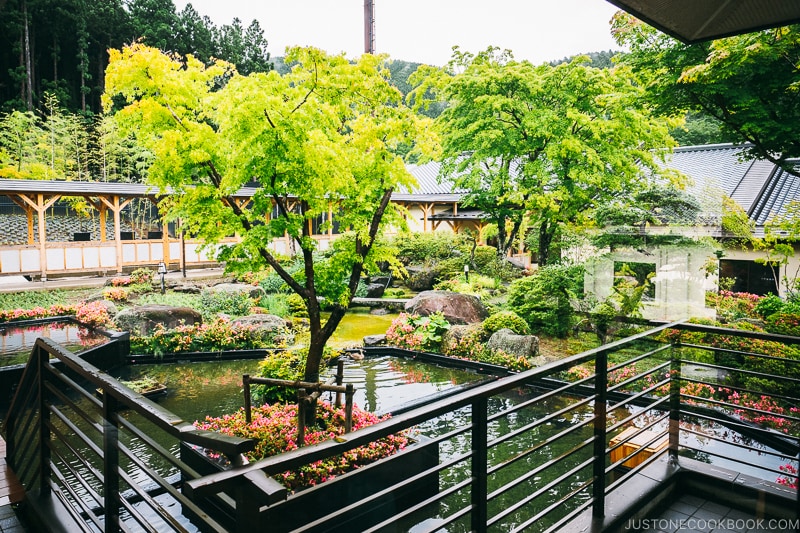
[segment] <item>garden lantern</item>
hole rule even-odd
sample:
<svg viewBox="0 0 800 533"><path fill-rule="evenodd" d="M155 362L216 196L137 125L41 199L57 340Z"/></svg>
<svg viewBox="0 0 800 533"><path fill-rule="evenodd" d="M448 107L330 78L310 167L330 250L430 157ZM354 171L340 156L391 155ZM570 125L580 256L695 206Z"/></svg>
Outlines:
<svg viewBox="0 0 800 533"><path fill-rule="evenodd" d="M166 264L162 261L163 262L159 262L157 272L160 276L161 286L161 295L165 294L165 276L167 272Z"/></svg>

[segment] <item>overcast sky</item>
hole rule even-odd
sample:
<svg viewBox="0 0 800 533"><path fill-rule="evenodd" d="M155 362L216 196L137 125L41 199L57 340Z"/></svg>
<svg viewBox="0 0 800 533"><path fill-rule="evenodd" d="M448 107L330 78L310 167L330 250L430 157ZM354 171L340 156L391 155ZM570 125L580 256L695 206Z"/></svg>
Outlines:
<svg viewBox="0 0 800 533"><path fill-rule="evenodd" d="M391 58L442 66L450 59L452 47L457 44L462 50L476 53L491 45L512 51L516 59L526 59L538 64L579 53L618 49L610 35L609 21L616 8L604 0L375 0L376 36L376 52L389 54ZM273 56L282 56L287 45L312 45L333 53L345 52L350 59L363 53L363 26L364 0L191 0L192 5L202 15L207 15L217 25L229 24L235 16L241 19L246 28L254 18L258 20L269 43L268 49ZM174 0L179 12L189 1Z"/></svg>

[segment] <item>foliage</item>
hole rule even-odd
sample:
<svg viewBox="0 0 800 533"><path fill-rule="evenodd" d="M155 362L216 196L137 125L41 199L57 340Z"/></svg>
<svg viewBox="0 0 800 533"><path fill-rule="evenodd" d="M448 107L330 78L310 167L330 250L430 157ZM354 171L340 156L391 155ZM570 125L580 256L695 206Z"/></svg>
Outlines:
<svg viewBox="0 0 800 533"><path fill-rule="evenodd" d="M760 298L754 307L753 310L760 318L765 319L774 314L777 313L783 312L788 305L786 301L777 295L771 293L761 298Z"/></svg>
<svg viewBox="0 0 800 533"><path fill-rule="evenodd" d="M441 345L443 333L449 329L450 325L442 313L438 312L427 316L420 316L416 314L401 313L392 323L386 333L387 342L396 346L412 350L425 351L438 351Z"/></svg>
<svg viewBox="0 0 800 533"><path fill-rule="evenodd" d="M129 295L128 291L124 288L120 287L108 287L103 290L103 299L118 302L124 301L128 299Z"/></svg>
<svg viewBox="0 0 800 533"><path fill-rule="evenodd" d="M431 265L452 257L456 251L461 256L469 245L468 240L465 235L448 232L401 232L393 239L393 244L396 249L399 260L406 265L410 264Z"/></svg>
<svg viewBox="0 0 800 533"><path fill-rule="evenodd" d="M205 312L200 302L200 296L196 294L189 294L170 292L168 291L163 295L158 292L151 292L140 296L136 302L140 305L146 305L150 304L163 305L167 305L177 307L189 307L200 311L204 319L212 319L213 315Z"/></svg>
<svg viewBox="0 0 800 533"><path fill-rule="evenodd" d="M795 336L800 336L800 312L795 311L790 313L784 312L777 312L770 315L766 318L766 325L765 327L769 332L774 333Z"/></svg>
<svg viewBox="0 0 800 533"><path fill-rule="evenodd" d="M522 335L530 335L530 328L525 320L521 318L518 314L512 311L501 311L488 317L482 324L482 338L487 339L495 332L505 328L511 329L515 334Z"/></svg>
<svg viewBox="0 0 800 533"><path fill-rule="evenodd" d="M155 274L155 272L147 268L139 268L131 272L129 278L132 284L152 284Z"/></svg>
<svg viewBox="0 0 800 533"><path fill-rule="evenodd" d="M96 301L92 302L84 303L78 305L75 312L75 318L80 322L92 326L103 326L111 324L112 321L107 309L102 301Z"/></svg>
<svg viewBox="0 0 800 533"><path fill-rule="evenodd" d="M629 15L619 12L612 21L612 31L618 43L630 51L622 57L621 62L632 67L643 79L649 98L658 113L683 115L687 111L698 112L718 120L726 137L751 144L742 147L748 159L765 159L782 166L791 172L794 165L787 160L800 154L800 142L790 125L796 123L800 115L795 99L798 80L796 58L800 52L799 27L791 26L748 33L743 35L691 45L684 44L660 32Z"/></svg>
<svg viewBox="0 0 800 533"><path fill-rule="evenodd" d="M756 319L760 318L757 307L762 298L761 296L748 293L736 293L729 291L721 290L716 294L711 294L707 295L710 305L716 309L717 319L722 322L728 322L732 323L742 319Z"/></svg>
<svg viewBox="0 0 800 533"><path fill-rule="evenodd" d="M427 119L418 116L402 104L399 92L388 83L379 57L366 54L352 63L342 56L330 56L314 48L290 49L285 60L294 66L284 77L275 72L238 75L233 66L219 60L207 66L193 57L177 58L138 44L112 52L106 75L105 110L124 105L114 116L118 129L154 155L148 171L150 184L176 191L161 203L169 219L181 219L187 231L211 245L234 233L241 237L238 243L223 245L219 258L231 272L261 271L270 266L305 303L310 323L310 343L305 378L316 382L323 348L345 313L365 267L381 256L375 244L382 224L402 224L397 206L389 202L392 192L413 182L399 153L435 153L438 146ZM310 227L316 220L324 232L333 222L326 217L331 210L337 214L337 222L349 232L335 241L338 252L322 264L316 262L317 243L310 235ZM303 262L303 282L295 280L267 245L275 239L287 236ZM258 183L251 201L246 206L231 197L238 189L254 181ZM332 306L323 326L320 296Z"/></svg>
<svg viewBox="0 0 800 533"><path fill-rule="evenodd" d="M149 376L145 376L131 381L121 380L120 383L121 383L135 392L142 393L161 387L164 384L159 383L156 379Z"/></svg>
<svg viewBox="0 0 800 533"><path fill-rule="evenodd" d="M232 291L204 289L200 295L201 304L204 312L211 315L219 313L237 317L249 314L250 309L257 303L249 294L243 291Z"/></svg>
<svg viewBox="0 0 800 533"><path fill-rule="evenodd" d="M67 316L76 314L78 307L74 305L54 304L46 308L40 306L36 306L30 309L25 309L21 308L0 310L0 322L5 322L19 320L25 320L58 316Z"/></svg>
<svg viewBox="0 0 800 533"><path fill-rule="evenodd" d="M453 278L438 282L434 285L434 289L473 295L482 298L496 291L502 287L497 279L475 273L470 273L468 281L463 274Z"/></svg>
<svg viewBox="0 0 800 533"><path fill-rule="evenodd" d="M268 294L261 298L259 303L259 307L267 310L268 313L281 317L286 317L290 315L290 311L286 296L284 295Z"/></svg>
<svg viewBox="0 0 800 533"><path fill-rule="evenodd" d="M565 337L571 332L576 320L576 315L571 302L577 294L582 294L583 267L579 265L548 265L539 269L532 276L513 281L509 288L508 308L524 318L534 333L543 333L561 338Z"/></svg>
<svg viewBox="0 0 800 533"><path fill-rule="evenodd" d="M308 313L305 306L303 299L299 295L295 294L291 294L287 296L286 301L290 314L297 317L306 318L308 317Z"/></svg>
<svg viewBox="0 0 800 533"><path fill-rule="evenodd" d="M766 257L757 260L760 264L772 265L775 278L776 293L780 292L780 284L783 283L789 300L800 300L800 264L795 269L793 273L788 270L789 263L795 256L795 246L800 240L800 201L794 200L786 205L781 213L770 218L765 225L763 239L753 239L754 247L766 252ZM784 266L784 274L780 279L777 272Z"/></svg>
<svg viewBox="0 0 800 533"><path fill-rule="evenodd" d="M510 53L491 48L474 55L456 50L446 69L422 66L415 76L419 85L411 95L418 105L425 106L424 93L433 89L436 98L449 104L436 121L443 138L443 159L440 177L467 191L463 204L481 209L498 230L497 250L500 257L516 242L529 218L532 230L538 237L537 251L540 266L552 262L551 245L561 227L588 225L593 208L606 200L626 195L642 186L644 168L656 176L664 174L656 161L671 144L667 123L652 116L641 100L643 90L628 68L599 69L588 66L583 56L555 66L545 64L536 66L526 61L516 62Z"/></svg>
<svg viewBox="0 0 800 533"><path fill-rule="evenodd" d="M464 334L458 338L452 337L442 344L442 353L447 356L471 361L486 363L501 366L513 371L523 371L532 368L532 363L524 357L512 355L499 350L491 351L485 345L486 334L482 326L472 327Z"/></svg>
<svg viewBox="0 0 800 533"><path fill-rule="evenodd" d="M305 353L297 350L274 351L259 363L259 376L264 378L279 379L290 381L301 381L305 370ZM297 401L297 393L296 389L280 386L259 384L252 387L253 395L265 403L289 403Z"/></svg>
<svg viewBox="0 0 800 533"><path fill-rule="evenodd" d="M216 431L227 435L255 439L257 443L255 449L247 454L248 460L253 461L297 449L297 405L266 405L252 409L252 424L246 425L243 410L219 418L208 417L202 422L194 423L198 429ZM337 456L305 465L296 470L273 476L276 480L291 490L296 490L315 485L398 452L408 444L408 438L401 433L384 438ZM344 433L344 408L336 409L324 401L317 410L318 427L307 429L304 442L306 446L341 437ZM352 413L353 431L386 420L388 416L380 417L362 410L355 406Z"/></svg>
<svg viewBox="0 0 800 533"><path fill-rule="evenodd" d="M131 352L140 354L159 356L172 353L195 352L209 352L233 350L246 350L282 347L285 331L274 331L267 335L254 326L233 326L228 319L218 318L212 322L202 324L182 325L172 329L167 329L159 323L149 336L131 336Z"/></svg>

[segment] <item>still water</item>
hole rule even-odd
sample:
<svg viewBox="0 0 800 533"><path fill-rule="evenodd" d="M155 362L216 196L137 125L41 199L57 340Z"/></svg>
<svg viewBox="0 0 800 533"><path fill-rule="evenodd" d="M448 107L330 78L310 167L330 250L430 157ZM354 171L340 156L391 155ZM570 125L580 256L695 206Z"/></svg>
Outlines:
<svg viewBox="0 0 800 533"><path fill-rule="evenodd" d="M50 322L22 325L23 326L7 324L0 326L0 367L18 364L26 363L29 357L37 338L42 337L49 338L76 354L108 341L107 337L84 326L68 321L63 322Z"/></svg>

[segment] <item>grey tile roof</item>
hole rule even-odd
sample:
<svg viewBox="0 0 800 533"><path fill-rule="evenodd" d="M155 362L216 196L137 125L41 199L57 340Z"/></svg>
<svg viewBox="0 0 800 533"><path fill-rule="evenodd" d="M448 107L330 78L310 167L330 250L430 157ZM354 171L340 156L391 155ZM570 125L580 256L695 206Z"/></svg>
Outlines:
<svg viewBox="0 0 800 533"><path fill-rule="evenodd" d="M445 180L440 183L438 179L438 175L441 165L440 163L431 161L420 165L412 164L407 165L407 170L416 178L418 185L410 191L397 191L400 192L406 192L416 195L451 195L455 194L460 195L466 191L459 189L455 189L450 181Z"/></svg>

